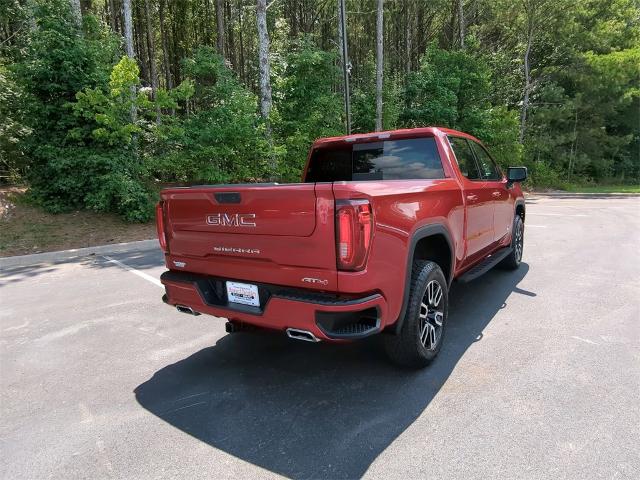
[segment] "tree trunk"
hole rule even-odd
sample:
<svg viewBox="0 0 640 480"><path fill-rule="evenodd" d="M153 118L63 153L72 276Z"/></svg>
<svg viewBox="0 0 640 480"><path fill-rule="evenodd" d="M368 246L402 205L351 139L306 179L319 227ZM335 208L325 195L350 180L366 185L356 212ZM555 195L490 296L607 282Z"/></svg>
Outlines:
<svg viewBox="0 0 640 480"><path fill-rule="evenodd" d="M137 56L140 69L140 77L145 85L150 85L149 64L146 45L145 24L145 19L141 9L140 2L136 0L133 4L135 9L134 22L134 33Z"/></svg>
<svg viewBox="0 0 640 480"><path fill-rule="evenodd" d="M383 58L383 29L384 25L383 16L384 0L377 0L376 42L376 112L375 131L381 131L383 122L382 120L383 108L382 94L383 82L383 69L384 65Z"/></svg>
<svg viewBox="0 0 640 480"><path fill-rule="evenodd" d="M211 9L209 0L204 0L205 16L205 45L211 45L212 40L211 23Z"/></svg>
<svg viewBox="0 0 640 480"><path fill-rule="evenodd" d="M182 50L180 45L180 41L178 29L180 22L178 18L180 11L177 9L179 5L173 1L168 2L169 8L169 12L171 16L171 41L170 50L172 55L171 62L174 85L179 85L181 82L181 71L180 67Z"/></svg>
<svg viewBox="0 0 640 480"><path fill-rule="evenodd" d="M256 14L257 18L258 42L259 65L260 83L260 99L261 113L263 117L267 122L271 110L272 102L270 78L269 43L269 37L267 29L266 12L266 0L257 0Z"/></svg>
<svg viewBox="0 0 640 480"><path fill-rule="evenodd" d="M338 55L338 65L341 71L344 71L344 66L345 58L344 60L343 38L341 16L341 5L339 0L338 3L338 36L337 40L339 57ZM344 98L344 82L338 82L337 90Z"/></svg>
<svg viewBox="0 0 640 480"><path fill-rule="evenodd" d="M152 89L153 97L155 100L158 87L157 68L155 58L155 48L153 22L150 15L149 0L144 0L145 15L146 19L147 39L147 44L149 60L150 76L150 81Z"/></svg>
<svg viewBox="0 0 640 480"><path fill-rule="evenodd" d="M244 49L243 28L243 10L241 2L238 6L239 12L239 73L240 77L245 85L249 84L248 83L246 78L245 67L245 54Z"/></svg>
<svg viewBox="0 0 640 480"><path fill-rule="evenodd" d="M412 37L411 22L411 18L409 10L409 3L407 2L404 8L405 37L405 76L408 76L411 71L412 61Z"/></svg>
<svg viewBox="0 0 640 480"><path fill-rule="evenodd" d="M160 32L163 54L163 66L165 73L166 89L171 90L173 86L170 68L169 57L168 45L166 36L164 8L165 8L165 0L160 0L159 5L159 10Z"/></svg>
<svg viewBox="0 0 640 480"><path fill-rule="evenodd" d="M568 176L567 180L570 182L575 162L575 158L577 150L577 135L578 113L577 103L575 106L574 104L575 111L573 131L573 140L571 146L569 161Z"/></svg>
<svg viewBox="0 0 640 480"><path fill-rule="evenodd" d="M533 30L530 28L527 39L527 45L524 58L525 81L523 91L523 100L521 110L519 141L523 145L525 134L527 117L531 85L530 66L530 55L533 39Z"/></svg>
<svg viewBox="0 0 640 480"><path fill-rule="evenodd" d="M81 5L80 0L70 0L70 2L71 10L77 25L80 28L82 25L82 16Z"/></svg>
<svg viewBox="0 0 640 480"><path fill-rule="evenodd" d="M339 13L338 17L340 42L340 51L343 70L343 92L345 108L345 117L346 133L351 135L351 122L350 99L349 77L350 73L350 65L348 51L348 46L346 30L346 13L345 0L339 0Z"/></svg>
<svg viewBox="0 0 640 480"><path fill-rule="evenodd" d="M226 60L230 63L232 68L237 70L236 51L235 45L234 26L234 7L229 0L226 4L226 23L227 41L225 44L226 56Z"/></svg>
<svg viewBox="0 0 640 480"><path fill-rule="evenodd" d="M124 20L124 34L127 57L128 56L133 59L135 58L133 39L133 28L132 19L131 0L123 0Z"/></svg>
<svg viewBox="0 0 640 480"><path fill-rule="evenodd" d="M460 47L464 49L465 43L465 21L463 4L463 0L458 0L458 11L459 27Z"/></svg>
<svg viewBox="0 0 640 480"><path fill-rule="evenodd" d="M108 0L109 10L109 20L110 26L112 30L114 33L118 32L116 20L117 16L116 13L116 9L114 4L114 0Z"/></svg>
<svg viewBox="0 0 640 480"><path fill-rule="evenodd" d="M257 0L256 9L256 13L258 36L259 69L260 85L260 105L261 113L266 125L266 131L267 141L272 144L270 123L269 118L272 105L272 99L270 77L269 38L267 27L266 8L266 0ZM272 180L275 180L278 173L278 168L277 159L270 148L270 176Z"/></svg>
<svg viewBox="0 0 640 480"><path fill-rule="evenodd" d="M124 26L125 40L127 56L135 60L133 41L133 27L132 23L131 0L123 0L124 20ZM137 112L135 104L132 102L130 113L132 123L135 123L137 116ZM132 100L135 100L136 92L135 86L131 86L131 92Z"/></svg>
<svg viewBox="0 0 640 480"><path fill-rule="evenodd" d="M150 76L152 92L152 97L154 101L157 99L158 82L158 78L155 54L155 47L153 23L151 19L149 4L149 0L144 0L145 13L147 29L147 44L149 55ZM160 124L161 116L161 112L159 107L156 107L156 123Z"/></svg>
<svg viewBox="0 0 640 480"><path fill-rule="evenodd" d="M224 15L224 7L223 9L224 0L216 0L216 8L217 34L217 45L218 53L224 57L225 57L225 38Z"/></svg>

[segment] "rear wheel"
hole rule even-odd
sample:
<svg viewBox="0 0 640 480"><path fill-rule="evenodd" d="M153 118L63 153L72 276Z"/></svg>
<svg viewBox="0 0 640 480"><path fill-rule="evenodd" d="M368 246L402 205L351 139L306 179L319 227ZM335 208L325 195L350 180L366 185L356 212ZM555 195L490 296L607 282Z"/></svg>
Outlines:
<svg viewBox="0 0 640 480"><path fill-rule="evenodd" d="M390 359L400 365L415 368L421 368L427 366L437 355L442 345L448 312L448 288L446 280L439 266L431 261L416 261L413 266L412 277L410 288L409 301L400 333L396 335L388 335L385 339L385 346Z"/></svg>
<svg viewBox="0 0 640 480"><path fill-rule="evenodd" d="M523 252L524 228L524 223L522 219L519 215L516 215L514 219L512 239L511 247L512 249L511 253L499 264L501 268L512 270L517 269L521 263Z"/></svg>

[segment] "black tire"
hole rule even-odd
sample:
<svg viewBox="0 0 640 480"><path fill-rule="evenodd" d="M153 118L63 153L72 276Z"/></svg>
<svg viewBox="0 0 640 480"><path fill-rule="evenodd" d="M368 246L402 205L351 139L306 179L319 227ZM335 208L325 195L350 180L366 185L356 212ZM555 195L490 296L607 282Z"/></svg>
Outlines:
<svg viewBox="0 0 640 480"><path fill-rule="evenodd" d="M508 270L515 270L519 268L522 260L524 241L524 223L522 219L519 215L516 215L514 219L511 247L512 249L511 253L500 262L499 267Z"/></svg>
<svg viewBox="0 0 640 480"><path fill-rule="evenodd" d="M440 267L432 261L415 261L413 265L409 297L409 301L400 332L396 335L385 335L385 348L390 359L395 363L402 366L414 368L424 368L437 356L442 344L448 315L448 285ZM436 286L442 294L436 303L437 295ZM425 311L424 300L429 304Z"/></svg>

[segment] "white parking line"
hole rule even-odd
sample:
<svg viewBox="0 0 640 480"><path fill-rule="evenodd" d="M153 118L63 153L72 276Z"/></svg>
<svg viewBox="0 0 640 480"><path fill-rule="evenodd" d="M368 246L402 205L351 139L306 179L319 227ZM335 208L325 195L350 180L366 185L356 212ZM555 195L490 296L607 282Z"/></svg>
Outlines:
<svg viewBox="0 0 640 480"><path fill-rule="evenodd" d="M119 261L108 256L104 255L105 256L101 256L109 262L113 263L121 267L142 278L162 288L165 286L157 279L147 274L125 264Z"/></svg>
<svg viewBox="0 0 640 480"><path fill-rule="evenodd" d="M588 215L582 214L570 214L550 213L543 213L527 212L527 216L531 215L538 216L552 216L573 217L588 217Z"/></svg>
<svg viewBox="0 0 640 480"><path fill-rule="evenodd" d="M591 340L576 336L574 336L570 337L575 339L589 344L598 345L598 343L591 341Z"/></svg>

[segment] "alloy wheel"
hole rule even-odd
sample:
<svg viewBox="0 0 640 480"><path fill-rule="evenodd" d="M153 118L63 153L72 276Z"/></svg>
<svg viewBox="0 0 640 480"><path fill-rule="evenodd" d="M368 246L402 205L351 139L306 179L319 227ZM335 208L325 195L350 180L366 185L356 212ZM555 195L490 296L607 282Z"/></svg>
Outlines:
<svg viewBox="0 0 640 480"><path fill-rule="evenodd" d="M439 282L435 280L431 280L428 284L423 295L419 315L420 340L423 346L428 350L435 350L441 338L443 329L444 313L443 290Z"/></svg>
<svg viewBox="0 0 640 480"><path fill-rule="evenodd" d="M516 262L520 263L522 258L523 248L523 223L518 221L516 229L514 245L515 253Z"/></svg>

